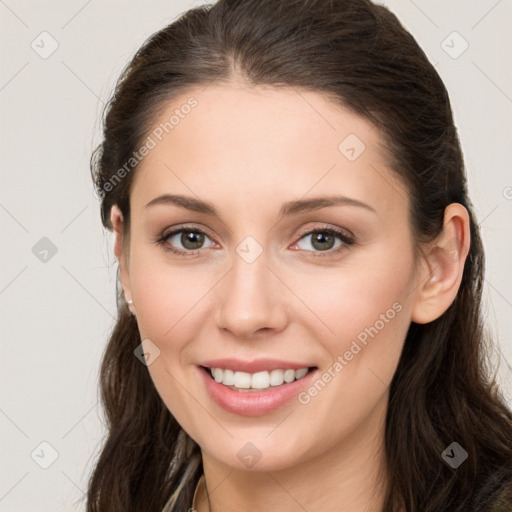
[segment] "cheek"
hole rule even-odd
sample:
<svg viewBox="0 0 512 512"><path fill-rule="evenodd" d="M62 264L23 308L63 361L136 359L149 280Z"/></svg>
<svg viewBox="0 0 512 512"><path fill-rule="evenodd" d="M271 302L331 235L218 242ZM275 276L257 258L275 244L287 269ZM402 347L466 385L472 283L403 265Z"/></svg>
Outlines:
<svg viewBox="0 0 512 512"><path fill-rule="evenodd" d="M298 399L305 408L303 427L313 431L317 426L317 418L330 418L332 435L339 429L351 428L362 420L372 410L385 394L396 370L405 337L410 323L411 311L411 292L414 274L413 259L405 250L402 255L380 252L381 259L374 258L373 263L342 270L338 279L332 279L333 275L315 281L315 286L309 286L308 303L329 328L329 332L320 340L329 356L319 380Z"/></svg>
<svg viewBox="0 0 512 512"><path fill-rule="evenodd" d="M159 349L159 355L148 367L148 371L158 393L171 413L187 432L194 432L194 417L201 416L201 408L195 409L195 402L190 399L190 390L186 383L195 382L195 368L192 364L186 348L197 336L203 302L205 291L211 288L213 284L207 274L188 271L186 266L171 266L163 262L153 254L144 254L133 254L131 261L130 282L136 308L137 321L141 338L151 340Z"/></svg>
<svg viewBox="0 0 512 512"><path fill-rule="evenodd" d="M402 254L380 251L380 259L375 258L369 263L341 269L337 278L331 271L323 276L319 275L300 291L306 299L307 304L317 317L310 325L319 325L318 317L327 329L322 330L321 342L327 355L324 369L328 372L317 387L325 399L316 400L317 390L313 390L304 397L303 403L315 402L312 408L326 409L318 412L318 418L328 414L336 416L345 422L347 414L352 416L354 421L377 401L386 390L396 370L405 337L410 324L414 275L413 257L405 250ZM329 411L328 407L334 402L344 406Z"/></svg>
<svg viewBox="0 0 512 512"><path fill-rule="evenodd" d="M193 269L188 270L186 266L169 265L151 254L140 254L133 257L130 272L130 278L132 293L136 307L137 319L142 336L159 340L172 339L174 333L181 330L193 320L197 307L208 289L213 285L211 277L206 272L200 273Z"/></svg>
<svg viewBox="0 0 512 512"><path fill-rule="evenodd" d="M390 335L397 329L402 332L407 322L397 321L398 317L407 317L403 312L407 310L411 301L414 278L413 258L405 250L402 254L380 251L376 251L374 256L337 269L330 269L326 272L317 272L308 279L295 279L297 295L303 298L309 309L321 323L328 329L321 329L325 334L324 342L329 345L329 352L338 354L350 348L350 341L358 337L364 341L368 329L375 327L380 331L388 331Z"/></svg>

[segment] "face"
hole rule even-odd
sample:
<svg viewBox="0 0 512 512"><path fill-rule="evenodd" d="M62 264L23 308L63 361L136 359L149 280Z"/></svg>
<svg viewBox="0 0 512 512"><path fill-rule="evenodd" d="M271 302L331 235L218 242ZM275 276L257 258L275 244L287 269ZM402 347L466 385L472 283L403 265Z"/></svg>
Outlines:
<svg viewBox="0 0 512 512"><path fill-rule="evenodd" d="M153 126L158 128L193 97L194 107L183 109L178 122L163 136L142 160L131 183L129 239L121 266L122 285L133 305L144 346L152 360L147 368L160 396L179 423L209 457L233 468L251 469L250 457L259 459L254 468L268 470L285 469L327 452L376 426L387 405L388 387L397 365L414 306L417 282L406 192L387 164L381 133L367 121L331 102L320 93L231 85L192 89L168 103ZM218 383L205 368L213 366L227 371L215 370ZM253 385L258 391L234 389Z"/></svg>

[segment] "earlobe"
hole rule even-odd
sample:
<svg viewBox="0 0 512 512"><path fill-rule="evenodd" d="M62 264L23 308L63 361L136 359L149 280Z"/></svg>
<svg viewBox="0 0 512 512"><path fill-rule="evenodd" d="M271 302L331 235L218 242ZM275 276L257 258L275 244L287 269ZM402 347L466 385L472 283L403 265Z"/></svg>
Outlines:
<svg viewBox="0 0 512 512"><path fill-rule="evenodd" d="M441 316L449 307L455 299L459 289L463 274L465 261L469 252L470 240L470 221L468 212L465 207L457 203L452 203L445 209L443 231L436 241L430 245L425 256L423 269L412 313L412 321L423 324L433 321Z"/></svg>
<svg viewBox="0 0 512 512"><path fill-rule="evenodd" d="M112 205L110 216L111 223L115 237L114 248L114 252L119 264L119 272L121 284L123 289L126 303L132 314L135 315L135 309L132 296L128 265L128 259L125 253L124 226L124 219L121 211L117 205Z"/></svg>

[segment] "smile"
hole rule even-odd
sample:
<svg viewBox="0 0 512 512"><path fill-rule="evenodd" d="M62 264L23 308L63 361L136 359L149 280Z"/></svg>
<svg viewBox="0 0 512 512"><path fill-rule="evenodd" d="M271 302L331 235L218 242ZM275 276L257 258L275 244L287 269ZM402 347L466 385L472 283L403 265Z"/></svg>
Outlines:
<svg viewBox="0 0 512 512"><path fill-rule="evenodd" d="M231 360L217 360L213 365L203 364L197 366L202 380L210 399L224 410L237 415L253 417L264 415L280 408L289 403L295 398L317 378L319 371L318 367L280 361L262 360L250 363Z"/></svg>
<svg viewBox="0 0 512 512"><path fill-rule="evenodd" d="M235 390L246 391L255 391L269 388L270 387L280 386L284 383L290 383L303 378L308 372L310 368L290 369L275 369L271 371L262 371L254 373L250 373L241 371L234 371L230 369L214 368L208 368L212 377L215 381Z"/></svg>

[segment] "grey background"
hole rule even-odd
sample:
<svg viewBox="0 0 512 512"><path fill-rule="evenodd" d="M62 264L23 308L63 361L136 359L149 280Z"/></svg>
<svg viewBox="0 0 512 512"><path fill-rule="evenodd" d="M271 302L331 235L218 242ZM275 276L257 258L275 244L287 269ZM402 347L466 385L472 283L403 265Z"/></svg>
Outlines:
<svg viewBox="0 0 512 512"><path fill-rule="evenodd" d="M112 250L112 236L103 232L89 174L88 159L99 138L100 112L122 67L149 35L166 24L186 9L204 2L156 0L145 2L83 0L39 2L0 0L1 31L0 122L1 173L0 196L1 255L0 306L2 337L0 416L1 442L0 511L61 511L82 510L87 478L104 433L98 406L97 379L100 359L115 313L115 262ZM510 267L512 247L512 171L512 71L511 0L392 0L385 2L415 36L443 78L449 90L465 154L470 189L482 230L487 252L485 305L489 326L503 355L499 375L507 399L512 406L512 271ZM59 47L45 59L39 55L50 50L54 40Z"/></svg>

